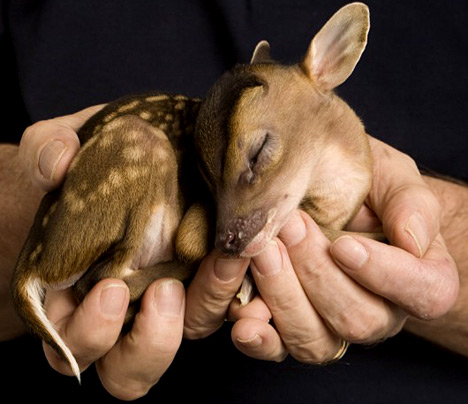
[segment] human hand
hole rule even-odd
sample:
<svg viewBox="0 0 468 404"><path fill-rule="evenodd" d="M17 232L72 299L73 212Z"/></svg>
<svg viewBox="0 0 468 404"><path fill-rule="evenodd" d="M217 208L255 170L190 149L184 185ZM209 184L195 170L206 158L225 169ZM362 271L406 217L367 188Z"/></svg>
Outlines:
<svg viewBox="0 0 468 404"><path fill-rule="evenodd" d="M405 325L405 329L443 347L468 357L468 346L467 342L468 324L466 320L468 313L468 268L468 251L466 244L468 233L468 188L467 183L452 180L425 176L424 179L438 199L442 207L441 228L441 233L451 254L457 264L460 281L460 287L457 300L447 314L432 321L423 321L411 316Z"/></svg>
<svg viewBox="0 0 468 404"><path fill-rule="evenodd" d="M46 310L51 321L56 324L62 336L76 358L82 372L94 362L103 386L115 397L128 400L141 397L156 383L171 363L179 347L182 338L185 298L184 288L180 282L168 279L161 279L151 284L142 298L140 311L136 316L131 329L125 336L120 335L129 299L129 290L122 280L106 279L95 285L80 305L75 303L70 289L48 292L45 301ZM95 106L72 115L40 122L27 129L22 139L19 153L23 168L33 183L44 192L49 191L60 185L73 158L79 150L79 142L76 132L90 116L99 110L102 106ZM47 359L52 367L63 374L71 374L69 367L55 352L50 346L44 344L44 351Z"/></svg>
<svg viewBox="0 0 468 404"><path fill-rule="evenodd" d="M381 223L385 232L392 245L387 245L358 236L345 236L331 244L323 235L313 221L304 213L295 212L278 236L265 252L252 260L252 273L261 295L243 308L234 301L228 315L235 323L231 334L235 345L246 354L260 359L281 360L289 353L301 361L311 363L323 363L333 359L342 352L342 340L357 343L368 343L381 340L395 334L401 329L409 315L425 319L436 318L445 313L455 301L458 289L457 269L439 233L439 220L440 208L435 197L422 179L413 161L407 156L374 139L370 139L375 162L374 185L366 202L367 208L363 208L349 228L358 231L375 231ZM187 310L186 335L198 335L192 331L199 327ZM203 307L195 306L197 312L207 311ZM275 328L268 322L271 317L274 321ZM211 295L211 304L215 301Z"/></svg>
<svg viewBox="0 0 468 404"><path fill-rule="evenodd" d="M103 105L97 105L85 109L74 114L37 122L25 130L20 143L19 154L20 161L24 169L34 186L44 192L50 191L56 188L62 183L66 173L73 159L78 152L80 147L80 142L77 133L81 127L90 117L103 108Z"/></svg>
<svg viewBox="0 0 468 404"><path fill-rule="evenodd" d="M23 324L16 314L10 294L10 282L17 258L30 229L41 199L45 192L57 187L62 181L72 159L79 149L79 141L76 132L87 118L102 107L98 106L86 109L76 114L39 122L26 129L21 141L21 146L5 144L0 144L0 205L2 209L0 220L0 341L6 340L17 337L25 332Z"/></svg>
<svg viewBox="0 0 468 404"><path fill-rule="evenodd" d="M113 279L105 279L97 284L87 295L81 304L77 305L70 289L48 292L45 303L45 307L49 317L73 353L82 371L94 363L102 384L109 393L122 400L133 400L144 396L152 386L156 384L172 362L182 340L185 297L184 287L181 282L171 279L161 279L152 283L142 296L140 309L129 332L121 336L122 327L129 300L129 291L124 281ZM44 343L44 351L49 364L61 374L72 375L71 370L66 362L48 345Z"/></svg>

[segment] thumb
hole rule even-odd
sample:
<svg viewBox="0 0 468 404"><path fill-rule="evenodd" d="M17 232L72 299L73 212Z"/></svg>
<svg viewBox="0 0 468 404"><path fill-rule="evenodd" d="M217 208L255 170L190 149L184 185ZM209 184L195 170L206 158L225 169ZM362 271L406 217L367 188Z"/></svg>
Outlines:
<svg viewBox="0 0 468 404"><path fill-rule="evenodd" d="M424 255L432 242L439 232L441 208L436 197L421 176L415 162L407 155L375 139L370 137L370 143L375 164L373 183L368 199L368 204L381 220L384 232L392 244L401 248L420 258Z"/></svg>
<svg viewBox="0 0 468 404"><path fill-rule="evenodd" d="M21 164L26 173L31 179L33 184L43 191L50 191L58 187L62 182L72 160L78 152L80 146L80 142L77 133L79 129L91 116L102 108L102 105L97 105L73 114L48 120L41 121L34 124L26 129L21 140L19 150L19 155Z"/></svg>

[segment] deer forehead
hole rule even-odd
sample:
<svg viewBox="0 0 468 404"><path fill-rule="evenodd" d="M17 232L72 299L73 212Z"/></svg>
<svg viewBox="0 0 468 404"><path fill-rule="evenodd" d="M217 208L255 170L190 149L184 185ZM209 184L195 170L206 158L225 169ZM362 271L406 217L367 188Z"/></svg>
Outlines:
<svg viewBox="0 0 468 404"><path fill-rule="evenodd" d="M240 97L236 105L231 123L232 130L234 138L243 136L250 131L263 127L272 129L276 126L287 126L303 116L305 112L309 113L319 108L325 97L315 85L302 71L298 66L265 66L257 67L256 73L264 85L246 89Z"/></svg>

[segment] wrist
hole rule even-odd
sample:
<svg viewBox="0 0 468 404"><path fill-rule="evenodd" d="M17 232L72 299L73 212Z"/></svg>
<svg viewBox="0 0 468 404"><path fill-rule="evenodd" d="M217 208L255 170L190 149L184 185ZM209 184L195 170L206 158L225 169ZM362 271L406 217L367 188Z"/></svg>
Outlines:
<svg viewBox="0 0 468 404"><path fill-rule="evenodd" d="M24 331L21 321L16 315L11 299L9 290L11 275L17 259L30 227L42 195L40 191L33 187L21 167L18 156L18 147L11 145L0 145L0 341L7 340L21 335Z"/></svg>
<svg viewBox="0 0 468 404"><path fill-rule="evenodd" d="M440 230L449 252L453 258L458 268L460 284L459 295L452 309L445 315L438 319L431 321L422 321L410 317L406 325L406 329L411 332L465 356L468 356L468 324L466 320L468 313L468 307L466 303L468 299L468 252L466 248L466 241L468 237L468 188L461 183L453 181L430 177L423 177L435 194L441 206L441 226Z"/></svg>
<svg viewBox="0 0 468 404"><path fill-rule="evenodd" d="M468 187L461 182L425 176L424 179L434 193L441 206L441 223L440 231L446 242L450 252L458 265L458 260L466 258L465 246L465 242L468 229Z"/></svg>

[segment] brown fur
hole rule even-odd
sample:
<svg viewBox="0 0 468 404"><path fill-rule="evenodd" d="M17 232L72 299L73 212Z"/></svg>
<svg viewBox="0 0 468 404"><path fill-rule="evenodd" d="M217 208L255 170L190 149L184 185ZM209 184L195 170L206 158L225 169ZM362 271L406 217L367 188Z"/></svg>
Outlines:
<svg viewBox="0 0 468 404"><path fill-rule="evenodd" d="M367 8L361 4L354 4L341 9L313 40L302 63L292 66L282 66L270 60L268 43L262 41L256 49L251 64L237 66L220 78L210 90L204 102L197 99L156 93L122 99L110 104L90 119L79 132L82 148L71 167L62 188L45 196L16 266L12 287L15 304L28 326L69 361L78 378L79 371L72 355L40 314L41 294L49 288L61 288L73 285L77 298L81 300L95 283L106 277L120 277L126 281L130 289L132 303L137 301L150 282L164 275L186 280L213 244L230 256L258 254L279 229L290 212L299 206L306 210L333 238L355 214L369 191L372 165L367 137L362 124L349 106L331 91L351 73L365 46L368 27ZM151 256L151 250L159 246L158 254ZM136 310L132 306L128 319ZM159 229L156 235L151 228Z"/></svg>

